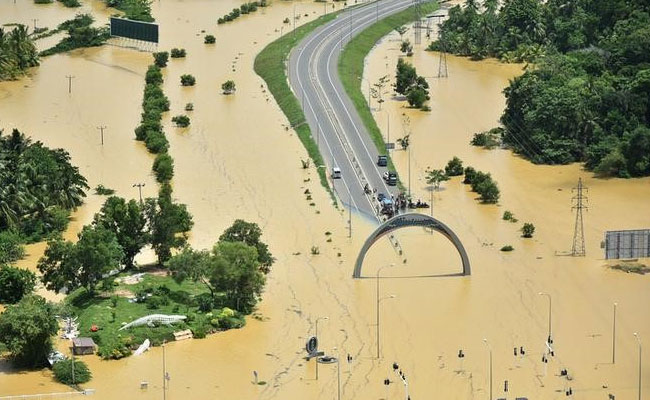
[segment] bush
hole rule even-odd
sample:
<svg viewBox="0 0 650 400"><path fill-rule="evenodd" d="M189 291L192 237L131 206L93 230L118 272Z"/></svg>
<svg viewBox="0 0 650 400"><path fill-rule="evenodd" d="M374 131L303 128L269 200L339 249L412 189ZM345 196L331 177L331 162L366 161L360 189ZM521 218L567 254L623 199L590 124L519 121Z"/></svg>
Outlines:
<svg viewBox="0 0 650 400"><path fill-rule="evenodd" d="M173 48L171 51L171 57L174 58L182 58L186 57L186 53L185 49L181 48Z"/></svg>
<svg viewBox="0 0 650 400"><path fill-rule="evenodd" d="M188 74L184 74L180 76L181 85L184 86L194 86L196 81L195 77L192 75Z"/></svg>
<svg viewBox="0 0 650 400"><path fill-rule="evenodd" d="M227 95L235 92L236 90L236 86L234 81L230 80L229 80L225 82L224 82L221 87L224 94L228 94Z"/></svg>
<svg viewBox="0 0 650 400"><path fill-rule="evenodd" d="M150 65L146 73L145 77L145 81L147 84L151 84L158 85L163 83L162 73L160 69L157 65Z"/></svg>
<svg viewBox="0 0 650 400"><path fill-rule="evenodd" d="M54 377L58 382L69 385L74 385L88 382L92 377L92 375L86 364L83 361L67 359L55 363L52 368ZM72 372L74 362L74 380Z"/></svg>
<svg viewBox="0 0 650 400"><path fill-rule="evenodd" d="M187 103L185 106L185 111L193 111L194 109L194 107L193 103Z"/></svg>
<svg viewBox="0 0 650 400"><path fill-rule="evenodd" d="M145 140L145 144L148 150L154 154L163 153L168 150L169 144L164 134L160 132L156 131L148 131Z"/></svg>
<svg viewBox="0 0 650 400"><path fill-rule="evenodd" d="M154 61L155 65L160 68L166 67L168 62L169 54L168 52L155 52L153 53Z"/></svg>
<svg viewBox="0 0 650 400"><path fill-rule="evenodd" d="M470 143L475 146L480 146L489 149L499 146L501 144L501 140L503 133L503 128L494 128L488 131L478 133L474 134L473 138Z"/></svg>
<svg viewBox="0 0 650 400"><path fill-rule="evenodd" d="M214 35L206 35L204 38L204 43L207 44L214 44L216 41L216 39Z"/></svg>
<svg viewBox="0 0 650 400"><path fill-rule="evenodd" d="M182 127L182 128L186 127L190 125L190 119L188 116L184 115L178 115L172 118L172 122L176 124L177 127Z"/></svg>
<svg viewBox="0 0 650 400"><path fill-rule="evenodd" d="M152 168L158 182L166 182L171 180L173 176L174 172L174 165L172 157L168 153L163 153L157 155L154 161Z"/></svg>
<svg viewBox="0 0 650 400"><path fill-rule="evenodd" d="M99 335L91 335L98 344L98 355L104 359L120 359L128 356L132 354L131 346L133 342L131 337L124 337L109 335L103 337L103 339L99 340Z"/></svg>
<svg viewBox="0 0 650 400"><path fill-rule="evenodd" d="M511 212L507 210L505 211L504 212L502 218L503 220L508 221L513 223L518 222L518 219L513 216L515 215Z"/></svg>
<svg viewBox="0 0 650 400"><path fill-rule="evenodd" d="M409 89L406 95L407 100L410 106L414 108L422 108L425 102L430 98L426 89L418 86L416 86Z"/></svg>
<svg viewBox="0 0 650 400"><path fill-rule="evenodd" d="M6 231L0 232L0 265L7 263L11 263L24 257L25 253L22 243L23 241L19 234L13 231Z"/></svg>
<svg viewBox="0 0 650 400"><path fill-rule="evenodd" d="M80 7L81 5L78 0L57 0L64 4L65 7L71 8Z"/></svg>
<svg viewBox="0 0 650 400"><path fill-rule="evenodd" d="M506 245L504 246L499 250L505 252L509 252L514 250L514 247L510 245Z"/></svg>
<svg viewBox="0 0 650 400"><path fill-rule="evenodd" d="M95 194L100 195L106 196L107 195L111 195L115 193L115 190L106 187L102 184L98 184L95 189Z"/></svg>
<svg viewBox="0 0 650 400"><path fill-rule="evenodd" d="M528 238L532 238L533 235L535 231L535 226L531 223L524 223L524 224L521 229L522 235L523 237Z"/></svg>
<svg viewBox="0 0 650 400"><path fill-rule="evenodd" d="M284 19L283 22L284 24L288 24L290 23L290 19L288 17Z"/></svg>
<svg viewBox="0 0 650 400"><path fill-rule="evenodd" d="M500 196L500 192L496 183L492 179L488 179L479 184L476 191L480 196L480 200L484 203L497 203Z"/></svg>
<svg viewBox="0 0 650 400"><path fill-rule="evenodd" d="M471 184L472 180L474 179L476 172L476 170L472 167L466 167L464 171L465 179L464 177L463 183L466 184Z"/></svg>
<svg viewBox="0 0 650 400"><path fill-rule="evenodd" d="M18 302L27 294L33 291L36 281L36 275L32 272L26 269L3 265L5 266L0 266L0 303L5 304L13 304Z"/></svg>
<svg viewBox="0 0 650 400"><path fill-rule="evenodd" d="M459 158L455 156L449 161L445 167L445 174L448 176L458 176L463 175L464 171L462 162Z"/></svg>

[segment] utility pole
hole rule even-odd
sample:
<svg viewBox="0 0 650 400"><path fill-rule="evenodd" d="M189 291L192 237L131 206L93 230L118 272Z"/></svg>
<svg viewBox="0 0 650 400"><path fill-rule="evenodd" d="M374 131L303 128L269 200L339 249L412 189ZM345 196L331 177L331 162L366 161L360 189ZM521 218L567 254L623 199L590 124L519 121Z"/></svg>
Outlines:
<svg viewBox="0 0 650 400"><path fill-rule="evenodd" d="M411 147L409 144L408 149L408 193L409 199L411 196Z"/></svg>
<svg viewBox="0 0 650 400"><path fill-rule="evenodd" d="M613 303L613 325L612 346L612 364L615 364L615 358L616 330L616 316L617 302Z"/></svg>
<svg viewBox="0 0 650 400"><path fill-rule="evenodd" d="M642 346L641 341L639 335L635 331L634 335L637 341L638 345L639 354L638 367L638 400L641 400L641 396L642 388L641 383L642 377L641 372L642 374Z"/></svg>
<svg viewBox="0 0 650 400"><path fill-rule="evenodd" d="M163 367L163 399L166 400L167 380L166 364L165 355L165 344L163 341L162 347Z"/></svg>
<svg viewBox="0 0 650 400"><path fill-rule="evenodd" d="M295 4L294 2L293 9L293 34L295 38L296 18L295 8Z"/></svg>
<svg viewBox="0 0 650 400"><path fill-rule="evenodd" d="M69 83L69 95L71 92L71 85L72 79L75 77L71 75L67 75L66 78L68 79Z"/></svg>
<svg viewBox="0 0 650 400"><path fill-rule="evenodd" d="M420 44L421 42L421 15L420 0L413 0L414 10L416 19L414 25L414 43L416 44Z"/></svg>
<svg viewBox="0 0 650 400"><path fill-rule="evenodd" d="M390 143L390 113L387 109L387 143ZM387 149L388 154L390 155L390 149Z"/></svg>
<svg viewBox="0 0 650 400"><path fill-rule="evenodd" d="M101 144L103 147L104 143L104 129L108 128L105 126L100 126L96 128L101 131Z"/></svg>
<svg viewBox="0 0 650 400"><path fill-rule="evenodd" d="M32 18L34 29L35 32L37 28L37 24L36 26L38 19L34 18L33 20Z"/></svg>
<svg viewBox="0 0 650 400"><path fill-rule="evenodd" d="M349 219L348 221L349 233L348 237L351 238L352 236L352 222L351 218L352 203L351 194L349 191Z"/></svg>
<svg viewBox="0 0 650 400"><path fill-rule="evenodd" d="M132 185L134 186L132 187L138 187L139 191L139 197L141 205L143 203L142 194L142 187L146 186L145 185L145 183L137 183Z"/></svg>
<svg viewBox="0 0 650 400"><path fill-rule="evenodd" d="M490 345L487 340L484 337L483 341L486 345L488 347L489 353L489 394L490 392L489 399L491 400L493 399L492 382L492 349Z"/></svg>
<svg viewBox="0 0 650 400"><path fill-rule="evenodd" d="M588 202L588 198L583 194L583 190L588 191L588 189L583 186L581 178L579 177L578 186L572 189L572 192L576 193L576 195L572 197L572 210L576 209L576 216L574 230L573 241L571 255L574 256L580 256L585 257L584 231L582 210L589 208L584 204Z"/></svg>

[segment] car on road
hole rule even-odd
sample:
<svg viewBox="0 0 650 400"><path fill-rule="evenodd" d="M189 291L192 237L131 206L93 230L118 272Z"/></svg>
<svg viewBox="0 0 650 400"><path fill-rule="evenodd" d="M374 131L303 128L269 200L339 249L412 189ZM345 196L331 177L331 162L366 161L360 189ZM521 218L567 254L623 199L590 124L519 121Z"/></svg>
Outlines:
<svg viewBox="0 0 650 400"><path fill-rule="evenodd" d="M332 168L331 177L333 179L340 179L342 176L340 168L336 167L334 167Z"/></svg>
<svg viewBox="0 0 650 400"><path fill-rule="evenodd" d="M380 202L387 197L386 196L384 193L380 192L377 196L377 200Z"/></svg>
<svg viewBox="0 0 650 400"><path fill-rule="evenodd" d="M388 159L386 155L379 155L377 161L377 165L381 167L386 167L388 163Z"/></svg>
<svg viewBox="0 0 650 400"><path fill-rule="evenodd" d="M384 171L383 177L384 181L390 186L395 186L397 183L397 174L394 172L386 171L385 173Z"/></svg>

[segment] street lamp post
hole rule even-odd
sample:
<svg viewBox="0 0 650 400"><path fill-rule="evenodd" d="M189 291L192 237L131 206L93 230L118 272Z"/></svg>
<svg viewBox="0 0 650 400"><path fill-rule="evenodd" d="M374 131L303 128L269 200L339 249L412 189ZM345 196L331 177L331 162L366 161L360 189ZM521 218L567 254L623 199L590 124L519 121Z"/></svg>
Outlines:
<svg viewBox="0 0 650 400"><path fill-rule="evenodd" d="M315 335L318 340L318 321L321 320L326 320L330 319L326 316L324 317L320 317L316 319L315 324ZM315 372L316 376L316 380L318 380L318 359L316 359L316 368Z"/></svg>
<svg viewBox="0 0 650 400"><path fill-rule="evenodd" d="M617 302L613 303L613 326L612 333L613 331L612 338L612 364L615 364L615 351L616 345L615 347L616 341L616 316Z"/></svg>
<svg viewBox="0 0 650 400"><path fill-rule="evenodd" d="M492 387L492 349L489 343L488 342L484 337L483 341L486 345L488 347L489 353L489 392L490 394L489 399L491 400L493 399L492 392L493 394Z"/></svg>
<svg viewBox="0 0 650 400"><path fill-rule="evenodd" d="M639 350L638 371L638 400L641 400L642 386L641 387L642 374L641 376L642 370L642 344L639 335L635 331L634 335L637 341Z"/></svg>
<svg viewBox="0 0 650 400"><path fill-rule="evenodd" d="M547 296L549 301L548 323L548 344L551 345L552 341L552 327L551 323L552 309L552 300L550 294L542 292L539 292L539 295L543 296Z"/></svg>
<svg viewBox="0 0 650 400"><path fill-rule="evenodd" d="M393 263L391 264L385 265L381 267L377 270L376 277L376 322L377 322L376 326L377 348L377 358L380 359L380 314L379 309L380 297L380 273L383 269L387 267L392 267L396 265Z"/></svg>
<svg viewBox="0 0 650 400"><path fill-rule="evenodd" d="M371 85L368 79L361 76L359 76L358 79L362 81L366 81L366 82L368 85L368 102L369 108L371 111Z"/></svg>

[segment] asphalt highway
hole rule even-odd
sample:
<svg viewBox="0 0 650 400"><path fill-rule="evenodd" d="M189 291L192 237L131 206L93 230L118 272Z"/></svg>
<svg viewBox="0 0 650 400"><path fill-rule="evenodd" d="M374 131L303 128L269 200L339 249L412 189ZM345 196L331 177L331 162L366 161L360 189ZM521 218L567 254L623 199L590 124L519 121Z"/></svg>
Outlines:
<svg viewBox="0 0 650 400"><path fill-rule="evenodd" d="M334 167L341 168L342 179L330 179L337 195L342 202L362 214L373 218L377 218L377 208L376 195L366 195L363 188L367 184L378 193L397 194L396 187L387 186L382 177L387 167L379 167L376 163L379 154L353 104L345 92L338 75L338 62L341 51L350 39L380 19L409 7L413 3L408 0L379 0L345 10L333 21L317 29L299 43L290 55L288 69L290 86L301 103L313 136L325 161L326 165L319 168L327 168L328 177Z"/></svg>

